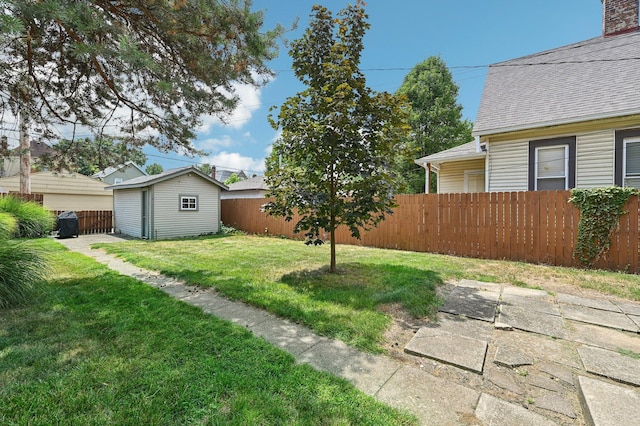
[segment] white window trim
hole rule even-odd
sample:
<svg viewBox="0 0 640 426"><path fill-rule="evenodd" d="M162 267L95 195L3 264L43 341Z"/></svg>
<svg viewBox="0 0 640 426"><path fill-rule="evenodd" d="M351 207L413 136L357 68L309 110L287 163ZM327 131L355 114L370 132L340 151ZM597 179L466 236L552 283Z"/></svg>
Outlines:
<svg viewBox="0 0 640 426"><path fill-rule="evenodd" d="M538 183L539 179L553 179L564 178L565 182L565 190L569 189L568 188L569 182L569 146L566 144L561 144L557 145L545 146L535 148L535 155L534 180L535 190L538 190ZM555 176L539 177L538 172L539 156L538 154L540 150L556 149L559 147L564 147L565 154L564 155L564 176Z"/></svg>
<svg viewBox="0 0 640 426"><path fill-rule="evenodd" d="M123 182L123 178L114 178L114 184L119 184Z"/></svg>
<svg viewBox="0 0 640 426"><path fill-rule="evenodd" d="M640 175L627 175L627 143L640 143L640 137L629 137L623 139L623 153L622 176L622 186L626 186L625 181L626 183L627 178L640 178Z"/></svg>
<svg viewBox="0 0 640 426"><path fill-rule="evenodd" d="M198 196L196 195L180 195L179 198L179 210L182 211L197 211L199 208L199 203ZM184 201L187 200L187 204L189 205L193 204L194 208L188 207L184 208ZM193 203L191 201L189 200L193 200Z"/></svg>

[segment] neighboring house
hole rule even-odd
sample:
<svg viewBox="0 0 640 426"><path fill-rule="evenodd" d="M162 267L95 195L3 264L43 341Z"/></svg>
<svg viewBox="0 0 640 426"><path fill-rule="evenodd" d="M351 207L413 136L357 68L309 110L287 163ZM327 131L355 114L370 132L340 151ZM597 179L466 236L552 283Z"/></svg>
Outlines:
<svg viewBox="0 0 640 426"><path fill-rule="evenodd" d="M111 210L113 205L112 191L106 191L107 184L83 175L75 173L48 172L31 173L31 192L37 194L43 194L43 206L52 210L82 211L89 210ZM0 186L11 192L20 192L20 176L16 175L0 179Z"/></svg>
<svg viewBox="0 0 640 426"><path fill-rule="evenodd" d="M600 37L490 66L473 132L476 141L416 160L417 164L438 173L438 192L513 191L542 190L599 187L614 185L640 187L640 59L639 0L603 0L603 33Z"/></svg>
<svg viewBox="0 0 640 426"><path fill-rule="evenodd" d="M236 174L239 178L243 180L248 178L248 176L242 171L234 171L222 169L216 169L215 172L215 179L220 182L225 182L232 174Z"/></svg>
<svg viewBox="0 0 640 426"><path fill-rule="evenodd" d="M4 139L0 148L0 178L13 176L20 173L20 159L19 148L16 148L9 150L5 145ZM54 149L44 142L31 140L30 143L31 163L32 167L36 167L38 164L39 158L46 154L51 154Z"/></svg>
<svg viewBox="0 0 640 426"><path fill-rule="evenodd" d="M265 180L265 176L254 176L254 177L228 185L228 191L224 191L221 198L224 199L253 198L264 198L268 190Z"/></svg>
<svg viewBox="0 0 640 426"><path fill-rule="evenodd" d="M109 167L91 176L109 184L117 184L138 177L147 176L147 173L132 161L127 161L126 163L113 167Z"/></svg>
<svg viewBox="0 0 640 426"><path fill-rule="evenodd" d="M107 187L113 190L114 231L137 238L154 239L164 239L215 233L220 230L220 204L221 192L226 191L228 187L193 167L168 170L156 175L139 177Z"/></svg>

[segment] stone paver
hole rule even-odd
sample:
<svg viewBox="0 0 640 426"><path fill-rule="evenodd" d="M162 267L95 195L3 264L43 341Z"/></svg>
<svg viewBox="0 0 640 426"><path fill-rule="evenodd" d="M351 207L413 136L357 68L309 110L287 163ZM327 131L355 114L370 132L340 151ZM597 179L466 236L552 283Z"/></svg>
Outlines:
<svg viewBox="0 0 640 426"><path fill-rule="evenodd" d="M510 403L487 394L483 393L480 397L476 411L476 417L486 425L497 426L510 426L517 425L540 426L549 426L556 425L555 422L521 406Z"/></svg>
<svg viewBox="0 0 640 426"><path fill-rule="evenodd" d="M565 318L573 320L601 326L615 329L636 332L638 332L639 328L627 315L620 313L591 308L582 306L572 305L562 305L561 309Z"/></svg>
<svg viewBox="0 0 640 426"><path fill-rule="evenodd" d="M445 302L439 309L439 311L454 314L485 321L493 322L495 318L497 305L500 297L500 293L492 291L487 291L472 287L464 287L460 286L453 289L447 297Z"/></svg>
<svg viewBox="0 0 640 426"><path fill-rule="evenodd" d="M558 413L575 420L576 416L577 417L575 412L571 403L557 393L550 393L535 399L535 406L544 409Z"/></svg>
<svg viewBox="0 0 640 426"><path fill-rule="evenodd" d="M543 389L555 392L560 392L564 389L560 382L544 376L539 374L531 374L527 376L527 383L533 386Z"/></svg>
<svg viewBox="0 0 640 426"><path fill-rule="evenodd" d="M631 315L640 316L640 304L636 303L626 302L615 302L616 305L625 313Z"/></svg>
<svg viewBox="0 0 640 426"><path fill-rule="evenodd" d="M554 314L550 314L532 311L525 307L501 305L498 321L505 324L509 324L511 327L522 330L545 335L556 338L566 339L568 337L563 318Z"/></svg>
<svg viewBox="0 0 640 426"><path fill-rule="evenodd" d="M564 382L566 384L570 385L574 385L574 376L572 370L560 364L549 362L544 362L537 365L538 369L542 372L548 374L553 377Z"/></svg>
<svg viewBox="0 0 640 426"><path fill-rule="evenodd" d="M640 418L640 393L636 390L613 384L600 380L579 376L578 381L579 393L585 419L588 425L603 426L616 426L637 425Z"/></svg>
<svg viewBox="0 0 640 426"><path fill-rule="evenodd" d="M501 365L510 368L514 368L520 366L529 365L533 364L534 360L531 356L527 355L522 351L527 349L525 348L517 349L501 346L497 348L496 354L494 358L494 364Z"/></svg>
<svg viewBox="0 0 640 426"><path fill-rule="evenodd" d="M528 311L532 311L545 314L560 316L561 314L559 307L553 300L551 296L545 293L534 293L528 296L524 293L518 292L508 292L502 295L501 308L510 307L517 307L526 309Z"/></svg>
<svg viewBox="0 0 640 426"><path fill-rule="evenodd" d="M581 358L587 372L610 378L617 381L637 386L640 386L640 359L636 359L629 356L621 355L620 353L594 347L586 346L579 346L577 350Z"/></svg>
<svg viewBox="0 0 640 426"><path fill-rule="evenodd" d="M422 425L432 426L469 424L465 419L474 418L474 412L480 393L476 391L444 380L433 376L418 369L404 366L395 373L376 395L378 399L392 406L408 410L418 416ZM451 390L448 392L441 392L445 388Z"/></svg>
<svg viewBox="0 0 640 426"><path fill-rule="evenodd" d="M640 335L634 333L626 332L584 323L568 321L568 327L569 339L573 341L614 351L621 349L630 350L640 354Z"/></svg>
<svg viewBox="0 0 640 426"><path fill-rule="evenodd" d="M486 341L476 339L452 333L435 328L423 327L418 331L405 348L405 352L416 355L434 359L449 364L477 373L482 373L488 344Z"/></svg>
<svg viewBox="0 0 640 426"><path fill-rule="evenodd" d="M557 294L556 298L558 303L575 305L580 306L614 312L622 312L622 310L616 305L610 301L605 299L590 299L572 295L564 294Z"/></svg>

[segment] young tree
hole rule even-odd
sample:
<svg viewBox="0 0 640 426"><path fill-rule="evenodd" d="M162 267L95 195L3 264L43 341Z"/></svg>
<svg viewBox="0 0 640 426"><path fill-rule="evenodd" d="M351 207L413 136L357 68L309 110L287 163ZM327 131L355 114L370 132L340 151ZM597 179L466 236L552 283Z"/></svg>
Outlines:
<svg viewBox="0 0 640 426"><path fill-rule="evenodd" d="M301 217L294 227L296 232L304 231L307 238L307 244L322 244L323 232L329 232L331 245L330 272L336 272L335 245L335 230L340 225L346 225L353 236L359 238L361 229L366 229L381 222L394 206L394 176L390 169L391 159L401 147L400 142L408 130L404 98L385 93L376 93L369 89L359 67L364 35L369 26L362 1L341 10L335 19L327 9L319 5L314 6L310 25L301 38L291 43L294 74L307 86L305 90L290 98L282 105L277 119L269 117L273 128L282 128L282 136L274 145L272 153L267 162L266 180L274 201L264 206L270 215L284 216L288 220L292 220L295 208Z"/></svg>
<svg viewBox="0 0 640 426"><path fill-rule="evenodd" d="M236 173L232 173L224 182L225 185L228 185L242 181L242 180Z"/></svg>
<svg viewBox="0 0 640 426"><path fill-rule="evenodd" d="M211 176L213 169L213 167L209 164L205 163L200 165L199 164L198 168L200 171L209 176Z"/></svg>
<svg viewBox="0 0 640 426"><path fill-rule="evenodd" d="M149 175L156 175L162 173L164 170L162 166L157 163L153 163L146 167L145 172Z"/></svg>
<svg viewBox="0 0 640 426"><path fill-rule="evenodd" d="M73 140L59 140L53 147L53 152L42 156L39 161L39 167L59 171L65 170L89 176L111 166L115 166L131 161L138 165L146 163L147 159L140 146L130 146L126 141L118 140L108 137L94 139L84 138Z"/></svg>
<svg viewBox="0 0 640 426"><path fill-rule="evenodd" d="M270 74L264 63L276 54L275 40L281 29L263 32L263 13L251 11L251 1L193 0L127 0L119 1L97 0L70 1L65 0L28 1L22 0L0 0L0 52L0 124L19 115L26 126L40 128L48 137L56 134L57 125L83 126L94 129L98 136L127 134L134 145L150 144L165 152L179 150L190 153L198 152L191 143L203 115L226 116L238 102L233 83L261 85Z"/></svg>
<svg viewBox="0 0 640 426"><path fill-rule="evenodd" d="M404 156L398 156L396 170L406 184L408 193L423 193L425 188L425 170L414 163L414 159L422 157L471 141L472 122L462 119L462 106L457 103L458 88L444 61L439 56L433 56L415 66L405 78L397 93L407 97L411 107L410 118L409 122L412 130L407 140L408 145L414 153L408 157Z"/></svg>

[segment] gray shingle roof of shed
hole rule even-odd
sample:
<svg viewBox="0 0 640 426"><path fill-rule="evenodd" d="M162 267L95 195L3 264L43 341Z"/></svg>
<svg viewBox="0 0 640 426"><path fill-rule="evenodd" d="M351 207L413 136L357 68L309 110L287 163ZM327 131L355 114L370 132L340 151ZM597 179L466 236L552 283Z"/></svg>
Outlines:
<svg viewBox="0 0 640 426"><path fill-rule="evenodd" d="M528 56L492 65L489 69L473 131L474 135L484 135L561 124L640 113L640 32L605 38L600 37Z"/></svg>

